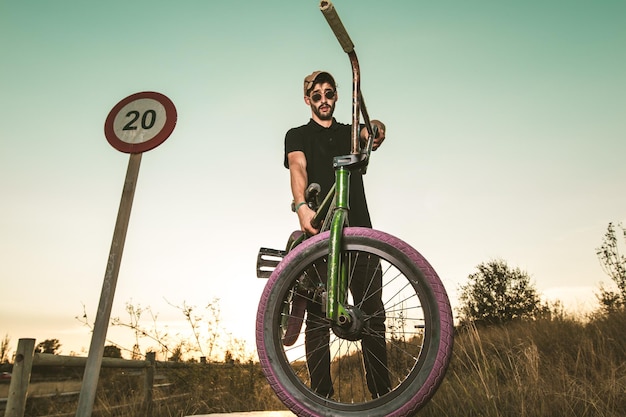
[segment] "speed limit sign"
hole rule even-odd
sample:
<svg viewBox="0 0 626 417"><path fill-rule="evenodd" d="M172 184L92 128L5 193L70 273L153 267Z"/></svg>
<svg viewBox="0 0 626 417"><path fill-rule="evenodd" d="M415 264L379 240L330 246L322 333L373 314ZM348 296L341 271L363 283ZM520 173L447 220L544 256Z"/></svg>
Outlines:
<svg viewBox="0 0 626 417"><path fill-rule="evenodd" d="M122 152L129 153L141 153L153 149L165 141L170 136L176 124L177 116L176 108L171 100L162 94L155 92L140 92L127 97L118 103L107 116L104 129L106 138L113 147Z"/></svg>

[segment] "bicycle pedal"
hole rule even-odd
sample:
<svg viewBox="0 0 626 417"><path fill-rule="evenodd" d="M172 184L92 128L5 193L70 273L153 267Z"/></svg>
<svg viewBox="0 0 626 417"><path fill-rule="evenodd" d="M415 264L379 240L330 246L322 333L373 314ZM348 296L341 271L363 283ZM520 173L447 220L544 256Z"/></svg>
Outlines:
<svg viewBox="0 0 626 417"><path fill-rule="evenodd" d="M277 266L287 253L287 251L267 248L260 248L257 258L257 263L256 270L258 278L269 278Z"/></svg>

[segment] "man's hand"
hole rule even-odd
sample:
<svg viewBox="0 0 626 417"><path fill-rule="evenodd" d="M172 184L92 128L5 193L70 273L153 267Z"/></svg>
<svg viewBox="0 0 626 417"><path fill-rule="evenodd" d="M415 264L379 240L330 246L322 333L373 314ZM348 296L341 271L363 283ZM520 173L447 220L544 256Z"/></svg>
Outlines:
<svg viewBox="0 0 626 417"><path fill-rule="evenodd" d="M378 149L385 139L386 131L386 127L382 121L376 120L371 120L370 124L378 126L378 131L376 136L373 141L372 150L374 151ZM363 128L360 133L360 136L363 144L367 141L368 135L367 129Z"/></svg>
<svg viewBox="0 0 626 417"><path fill-rule="evenodd" d="M382 144L385 139L386 130L386 126L381 121L377 120L372 120L371 123L377 126L378 126L378 133L376 137L374 139L372 149L373 151L377 150L380 145Z"/></svg>
<svg viewBox="0 0 626 417"><path fill-rule="evenodd" d="M311 221L315 215L315 211L310 209L307 204L303 204L303 205L299 207L297 213L300 225L302 231L311 236L319 233L319 230L312 227L311 225Z"/></svg>

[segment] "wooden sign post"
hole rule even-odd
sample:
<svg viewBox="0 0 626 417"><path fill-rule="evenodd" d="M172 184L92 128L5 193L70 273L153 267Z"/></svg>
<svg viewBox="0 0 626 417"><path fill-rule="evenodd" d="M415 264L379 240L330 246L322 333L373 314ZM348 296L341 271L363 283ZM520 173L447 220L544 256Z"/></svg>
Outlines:
<svg viewBox="0 0 626 417"><path fill-rule="evenodd" d="M110 112L105 123L105 135L110 144L119 151L130 154L129 162L113 237L105 273L89 351L80 392L76 417L91 417L104 350L105 343L120 266L141 160L142 153L157 147L167 139L175 127L177 116L174 104L163 94L152 92L135 93L121 101Z"/></svg>

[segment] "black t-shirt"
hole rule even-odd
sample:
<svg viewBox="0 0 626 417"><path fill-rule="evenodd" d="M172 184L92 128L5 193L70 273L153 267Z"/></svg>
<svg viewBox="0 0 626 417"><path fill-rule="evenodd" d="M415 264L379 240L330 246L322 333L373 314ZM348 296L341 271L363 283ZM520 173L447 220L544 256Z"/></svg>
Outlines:
<svg viewBox="0 0 626 417"><path fill-rule="evenodd" d="M333 118L332 125L328 128L323 127L311 119L308 124L291 129L286 133L285 142L284 167L289 168L287 155L294 151L302 151L305 155L307 163L307 174L309 183L318 183L322 189L321 193L322 199L333 185L335 180L335 172L333 166L333 157L351 154L351 126L339 123ZM350 209L348 217L350 226L372 227L364 190L362 175L354 170L351 174L350 189Z"/></svg>

